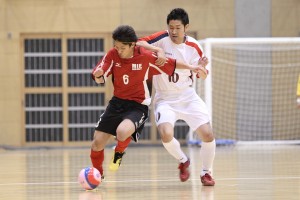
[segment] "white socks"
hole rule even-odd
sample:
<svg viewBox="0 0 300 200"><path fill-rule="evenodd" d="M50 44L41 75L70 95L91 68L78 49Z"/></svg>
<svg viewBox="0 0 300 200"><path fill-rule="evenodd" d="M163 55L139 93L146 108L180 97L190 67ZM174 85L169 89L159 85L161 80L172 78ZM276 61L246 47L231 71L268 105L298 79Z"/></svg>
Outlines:
<svg viewBox="0 0 300 200"><path fill-rule="evenodd" d="M215 157L216 143L214 139L212 142L202 142L201 144L200 155L202 159L202 170L201 175L202 177L205 173L209 173L212 174L213 163ZM163 145L170 154L181 163L185 163L188 159L187 157L181 149L180 144L174 137L170 142L166 143L163 143Z"/></svg>
<svg viewBox="0 0 300 200"><path fill-rule="evenodd" d="M166 143L162 142L163 145L169 153L181 163L185 163L188 159L187 157L181 149L180 144L174 137L170 142Z"/></svg>
<svg viewBox="0 0 300 200"><path fill-rule="evenodd" d="M212 142L202 142L201 144L200 155L202 159L202 169L201 176L208 172L212 173L213 162L215 157L216 143L214 139Z"/></svg>

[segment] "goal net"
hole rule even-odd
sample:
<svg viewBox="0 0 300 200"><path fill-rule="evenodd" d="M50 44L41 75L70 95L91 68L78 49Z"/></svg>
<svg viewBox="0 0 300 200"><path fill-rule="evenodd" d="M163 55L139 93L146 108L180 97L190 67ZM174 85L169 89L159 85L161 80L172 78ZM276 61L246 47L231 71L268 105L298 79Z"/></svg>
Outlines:
<svg viewBox="0 0 300 200"><path fill-rule="evenodd" d="M300 109L297 109L296 100L297 81L300 71L300 38L230 38L224 39L210 38L200 42L204 48L204 52L211 62L207 67L210 73L206 81L198 80L195 85L197 93L205 100L211 114L213 130L218 143L223 144L239 142L265 142L276 143L280 142L297 143L300 141ZM201 142L193 133L189 133L189 143L196 143Z"/></svg>

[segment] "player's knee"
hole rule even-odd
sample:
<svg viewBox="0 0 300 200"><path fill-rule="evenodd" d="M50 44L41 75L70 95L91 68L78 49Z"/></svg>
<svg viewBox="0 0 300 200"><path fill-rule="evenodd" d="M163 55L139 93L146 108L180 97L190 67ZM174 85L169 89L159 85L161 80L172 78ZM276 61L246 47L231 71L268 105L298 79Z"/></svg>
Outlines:
<svg viewBox="0 0 300 200"><path fill-rule="evenodd" d="M158 127L158 131L162 134L167 134L173 131L173 126L169 123L161 123L163 124L159 124Z"/></svg>
<svg viewBox="0 0 300 200"><path fill-rule="evenodd" d="M116 132L116 136L117 140L121 141L125 141L128 137L130 137L133 132L135 131L135 127L134 123L130 120L129 119L125 119L117 128Z"/></svg>
<svg viewBox="0 0 300 200"><path fill-rule="evenodd" d="M168 134L160 134L162 142L166 143L170 142L173 138L173 136Z"/></svg>
<svg viewBox="0 0 300 200"><path fill-rule="evenodd" d="M205 142L211 142L215 139L213 134L211 130L202 130L199 135L202 141Z"/></svg>
<svg viewBox="0 0 300 200"><path fill-rule="evenodd" d="M103 142L105 142L102 137L102 133L98 131L95 131L94 134L93 140L91 146L92 149L96 151L100 151L100 150L104 149L105 145L105 143Z"/></svg>
<svg viewBox="0 0 300 200"><path fill-rule="evenodd" d="M210 142L214 140L214 138L215 140L214 135L211 128L209 124L205 124L201 126L200 126L196 131L200 138L203 142Z"/></svg>
<svg viewBox="0 0 300 200"><path fill-rule="evenodd" d="M212 142L214 139L214 134L213 136L212 132L206 132L202 134L203 139L201 139L205 142Z"/></svg>
<svg viewBox="0 0 300 200"><path fill-rule="evenodd" d="M122 142L126 140L129 136L127 135L130 135L127 131L122 129L118 129L117 132L116 136L117 140Z"/></svg>
<svg viewBox="0 0 300 200"><path fill-rule="evenodd" d="M158 130L160 135L163 142L168 142L172 140L174 136L173 131L174 133L174 130L172 126L168 124L162 124L158 126Z"/></svg>
<svg viewBox="0 0 300 200"><path fill-rule="evenodd" d="M91 148L95 151L99 151L103 149L102 146L104 145L101 144L101 140L100 140L96 137L95 136L92 142L92 146L91 144L92 147Z"/></svg>
<svg viewBox="0 0 300 200"><path fill-rule="evenodd" d="M117 134L116 139L117 137L117 140L122 142L126 140L128 138L126 138L122 135L121 134Z"/></svg>

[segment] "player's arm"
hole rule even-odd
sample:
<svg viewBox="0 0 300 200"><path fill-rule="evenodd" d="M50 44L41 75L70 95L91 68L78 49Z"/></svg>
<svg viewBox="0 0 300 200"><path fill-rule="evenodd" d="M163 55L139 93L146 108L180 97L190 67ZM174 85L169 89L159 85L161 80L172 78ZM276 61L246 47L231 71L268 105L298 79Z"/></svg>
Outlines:
<svg viewBox="0 0 300 200"><path fill-rule="evenodd" d="M94 68L93 73L92 71L92 76L95 82L99 84L104 84L105 82L104 75L103 77L104 72L102 68Z"/></svg>
<svg viewBox="0 0 300 200"><path fill-rule="evenodd" d="M205 56L203 56L203 57L199 59L198 64L204 66L202 67L206 67L209 62L207 57Z"/></svg>
<svg viewBox="0 0 300 200"><path fill-rule="evenodd" d="M195 70L191 69L194 73L196 73L197 78L201 78L201 79L205 80L208 74L208 70L204 67L206 67L208 63L209 62L207 57L204 56L199 58L198 54L196 54L195 57L195 62L190 63L193 65L190 65L196 68L194 69ZM177 67L175 67L181 69L181 66Z"/></svg>
<svg viewBox="0 0 300 200"><path fill-rule="evenodd" d="M168 73L166 74L171 75L174 73L175 69L175 68L180 69L186 69L194 71L197 73L201 70L204 75L207 75L207 71L202 65L202 64L197 65L193 65L185 63L181 61L177 61L176 59L171 58L167 58L165 63L161 66L156 65L155 62L156 58L156 54L152 52L153 53L148 52L149 63L151 67L155 68L158 73L154 73L153 75L155 75L159 73Z"/></svg>
<svg viewBox="0 0 300 200"><path fill-rule="evenodd" d="M192 72L196 73L196 77L199 78L206 79L207 76L209 72L206 68L209 62L208 58L204 55L203 50L200 44L193 38L189 37L189 41L185 42L192 47L193 47L193 52L191 56L190 54L190 64L195 65L200 65L204 68L201 68L201 70L195 71Z"/></svg>
<svg viewBox="0 0 300 200"><path fill-rule="evenodd" d="M209 62L207 57L205 56L203 56L203 57L199 59L198 64L199 65L200 65L204 68L200 69L202 70L194 71L196 74L197 78L201 78L201 79L205 80L209 72L205 67L206 67Z"/></svg>
<svg viewBox="0 0 300 200"><path fill-rule="evenodd" d="M196 66L188 64L185 63L180 61L176 61L175 59L167 58L167 59L166 63L162 66L158 67L158 66L151 64L153 65L149 65L155 69L156 70L152 70L151 76L163 73L165 73L169 75L171 75L174 73L175 69L175 68L180 69L186 69L194 71L201 74L201 78L203 76L204 80L206 78L207 74L207 70L201 65L196 65Z"/></svg>
<svg viewBox="0 0 300 200"><path fill-rule="evenodd" d="M111 58L112 57L112 53L110 50L97 64L94 68L91 74L92 78L96 83L100 84L104 84L105 82L106 77L109 75L109 72L111 68L113 61Z"/></svg>
<svg viewBox="0 0 300 200"><path fill-rule="evenodd" d="M147 41L143 40L137 40L139 41L135 44L138 46L144 47L146 49L156 53L157 55L157 60L155 62L156 65L160 66L164 64L166 62L167 58L166 58L164 50L162 48L149 44Z"/></svg>
<svg viewBox="0 0 300 200"><path fill-rule="evenodd" d="M188 69L193 71L200 75L201 78L205 79L207 75L208 72L202 64L203 63L199 63L199 65L193 65L187 64L183 62L179 61L176 61L176 68L179 69Z"/></svg>

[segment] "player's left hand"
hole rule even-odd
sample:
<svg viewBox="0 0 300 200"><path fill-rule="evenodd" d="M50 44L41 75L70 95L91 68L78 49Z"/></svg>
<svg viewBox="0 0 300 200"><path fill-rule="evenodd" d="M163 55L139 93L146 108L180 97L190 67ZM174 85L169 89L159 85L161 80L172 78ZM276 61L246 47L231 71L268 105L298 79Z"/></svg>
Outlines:
<svg viewBox="0 0 300 200"><path fill-rule="evenodd" d="M155 63L157 66L161 66L164 65L167 59L163 50L161 49L162 50L158 50L157 53L157 61L156 59Z"/></svg>

